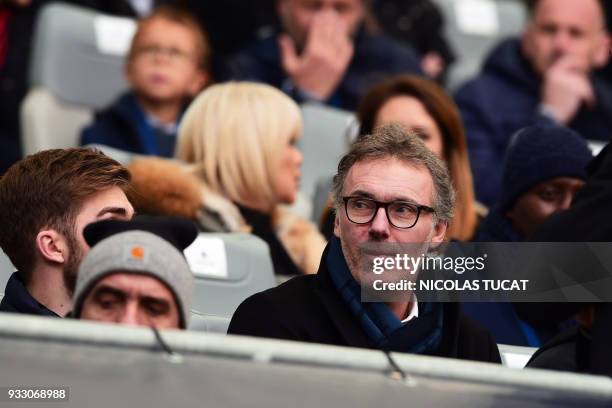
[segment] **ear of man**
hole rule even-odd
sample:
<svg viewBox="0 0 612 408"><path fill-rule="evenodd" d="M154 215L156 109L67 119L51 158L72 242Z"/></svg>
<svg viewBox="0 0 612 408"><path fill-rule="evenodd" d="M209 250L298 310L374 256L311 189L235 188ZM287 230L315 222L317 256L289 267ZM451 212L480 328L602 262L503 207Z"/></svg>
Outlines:
<svg viewBox="0 0 612 408"><path fill-rule="evenodd" d="M57 264L63 264L67 262L69 256L68 252L69 250L65 237L54 229L46 229L39 232L36 237L36 246L39 254L45 262Z"/></svg>
<svg viewBox="0 0 612 408"><path fill-rule="evenodd" d="M612 48L611 50L612 43L610 35L606 31L599 34L600 37L598 41L597 48L594 54L593 59L593 63L594 67L598 68L602 68L607 64L610 59L610 55L612 52Z"/></svg>
<svg viewBox="0 0 612 408"><path fill-rule="evenodd" d="M433 244L436 244L444 242L446 236L446 232L448 228L449 224L448 221L437 221L434 225L433 227L432 234L430 242Z"/></svg>

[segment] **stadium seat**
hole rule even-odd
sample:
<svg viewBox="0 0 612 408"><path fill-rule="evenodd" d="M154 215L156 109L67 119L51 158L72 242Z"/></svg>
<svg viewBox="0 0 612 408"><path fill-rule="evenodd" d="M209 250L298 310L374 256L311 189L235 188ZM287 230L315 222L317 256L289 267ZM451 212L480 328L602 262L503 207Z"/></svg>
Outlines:
<svg viewBox="0 0 612 408"><path fill-rule="evenodd" d="M333 175L328 175L320 177L316 184L315 192L313 202L313 220L318 224L320 223L323 212L325 210L329 195L331 191L333 182Z"/></svg>
<svg viewBox="0 0 612 408"><path fill-rule="evenodd" d="M527 17L527 11L521 0L434 0L440 8L445 18L445 25L446 37L450 42L457 55L457 60L450 70L448 81L448 88L453 91L464 82L478 73L485 58L492 48L504 38L520 34Z"/></svg>
<svg viewBox="0 0 612 408"><path fill-rule="evenodd" d="M135 22L130 19L107 16L88 9L60 3L51 3L41 10L36 24L31 57L31 69L29 75L30 89L21 107L23 152L29 155L43 149L78 146L78 139L81 129L91 120L93 111L107 105L126 88L123 73L124 58L135 29Z"/></svg>
<svg viewBox="0 0 612 408"><path fill-rule="evenodd" d="M198 313L192 312L191 315L191 321L188 328L189 330L206 332L213 333L226 334L228 329L231 318L227 317L223 317L210 315L203 315Z"/></svg>
<svg viewBox="0 0 612 408"><path fill-rule="evenodd" d="M215 316L225 318L231 318L235 310L242 301L253 294L267 289L276 285L273 267L267 244L259 238L249 234L231 234L201 233L194 243L184 251L195 277L195 285L192 312L204 317Z"/></svg>
<svg viewBox="0 0 612 408"><path fill-rule="evenodd" d="M329 176L329 174L335 174L340 157L346 152L348 144L347 132L354 120L354 114L318 104L307 103L301 106L304 123L303 137L297 143L304 156L300 191L310 200L314 199L315 185L322 176Z"/></svg>
<svg viewBox="0 0 612 408"><path fill-rule="evenodd" d="M0 291L3 292L7 282L11 275L15 270L15 268L5 253L0 249Z"/></svg>

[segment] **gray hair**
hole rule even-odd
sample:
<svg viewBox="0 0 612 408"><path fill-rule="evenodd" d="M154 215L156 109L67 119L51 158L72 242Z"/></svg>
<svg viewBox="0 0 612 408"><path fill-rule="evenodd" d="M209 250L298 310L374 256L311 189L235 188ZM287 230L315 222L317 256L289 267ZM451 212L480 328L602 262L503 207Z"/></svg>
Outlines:
<svg viewBox="0 0 612 408"><path fill-rule="evenodd" d="M363 136L353 143L348 153L343 156L339 163L337 173L334 177L332 191L335 210L343 206L342 193L346 178L352 166L358 162L370 160L379 160L387 158L396 158L408 164L418 167L425 167L431 174L434 186L434 194L432 201L436 220L448 223L452 219L455 195L446 165L433 153L427 148L416 132L409 131L394 122L377 127L372 134Z"/></svg>

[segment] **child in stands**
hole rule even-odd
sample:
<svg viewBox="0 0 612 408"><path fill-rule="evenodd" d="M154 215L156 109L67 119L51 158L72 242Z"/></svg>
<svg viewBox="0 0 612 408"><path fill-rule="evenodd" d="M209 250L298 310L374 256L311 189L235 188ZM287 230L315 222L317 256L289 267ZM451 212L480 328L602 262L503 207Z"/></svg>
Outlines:
<svg viewBox="0 0 612 408"><path fill-rule="evenodd" d="M151 15L140 20L127 57L125 75L131 89L108 108L96 114L94 122L81 133L81 144L101 144L136 153L171 157L174 153L178 124L187 105L209 81L209 69L210 49L206 35L197 21L187 12L179 8L168 6L160 6Z"/></svg>

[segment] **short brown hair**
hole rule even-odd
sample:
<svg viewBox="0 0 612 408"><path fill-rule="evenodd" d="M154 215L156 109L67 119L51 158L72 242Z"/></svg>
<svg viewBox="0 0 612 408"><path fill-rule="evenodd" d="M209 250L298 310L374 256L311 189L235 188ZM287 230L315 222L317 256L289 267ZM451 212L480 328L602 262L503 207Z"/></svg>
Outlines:
<svg viewBox="0 0 612 408"><path fill-rule="evenodd" d="M26 157L9 168L0 180L0 245L19 272L25 283L29 279L35 258L35 237L40 230L46 227L55 229L70 239L75 231L75 219L85 199L97 192L116 186L125 190L129 187L130 175L126 168L97 150L88 148L46 150Z"/></svg>
<svg viewBox="0 0 612 408"><path fill-rule="evenodd" d="M136 32L132 40L128 56L128 60L132 59L134 55L136 42L145 25L151 21L158 18L176 23L184 26L191 30L195 35L196 39L196 62L199 68L205 71L210 71L211 48L208 35L197 19L184 7L168 5L163 5L154 9L151 14L138 20L138 24Z"/></svg>
<svg viewBox="0 0 612 408"><path fill-rule="evenodd" d="M336 210L343 205L342 194L346 178L351 168L358 162L373 160L383 160L389 158L396 158L408 164L413 166L426 168L432 177L434 189L434 196L432 200L436 221L448 222L452 219L455 195L446 166L437 156L428 149L416 133L407 130L397 124L391 123L378 127L373 134L363 136L353 143L348 153L340 160L337 173L334 177L332 191Z"/></svg>
<svg viewBox="0 0 612 408"><path fill-rule="evenodd" d="M453 100L438 84L431 80L423 77L412 75L399 75L383 81L371 88L361 102L357 114L360 125L360 134L371 134L374 130L374 126L379 113L383 106L391 99L398 96L407 96L415 98L420 102L439 128L442 135L444 159L449 170L452 182L457 194L457 199L454 217L447 232L449 237L460 240L469 240L475 232L477 221L473 183L465 134L459 111Z"/></svg>

